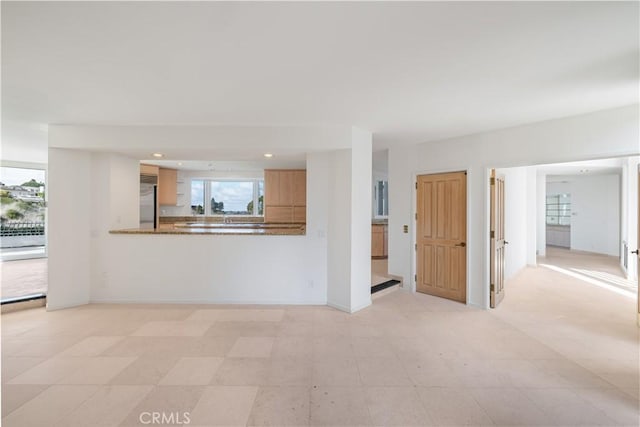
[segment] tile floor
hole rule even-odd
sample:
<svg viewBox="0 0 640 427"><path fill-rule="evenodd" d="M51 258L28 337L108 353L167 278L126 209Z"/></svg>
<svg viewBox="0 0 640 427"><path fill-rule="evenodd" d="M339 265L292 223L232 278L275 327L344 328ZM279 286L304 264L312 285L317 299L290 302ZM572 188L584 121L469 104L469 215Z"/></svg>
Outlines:
<svg viewBox="0 0 640 427"><path fill-rule="evenodd" d="M378 284L386 282L392 279L388 274L388 259L371 259L371 285L372 287Z"/></svg>
<svg viewBox="0 0 640 427"><path fill-rule="evenodd" d="M524 270L507 284L505 300L497 310L484 311L438 298L398 290L375 301L372 306L351 316L327 307L295 306L93 305L47 313L41 308L2 315L2 426L123 426L148 425L154 413L166 424L185 425L187 415L190 426L325 425L438 425L638 426L638 329L635 323L636 301L540 266Z"/></svg>
<svg viewBox="0 0 640 427"><path fill-rule="evenodd" d="M10 298L39 293L46 293L47 285L47 258L35 258L26 260L4 261L0 261L0 294L1 298Z"/></svg>

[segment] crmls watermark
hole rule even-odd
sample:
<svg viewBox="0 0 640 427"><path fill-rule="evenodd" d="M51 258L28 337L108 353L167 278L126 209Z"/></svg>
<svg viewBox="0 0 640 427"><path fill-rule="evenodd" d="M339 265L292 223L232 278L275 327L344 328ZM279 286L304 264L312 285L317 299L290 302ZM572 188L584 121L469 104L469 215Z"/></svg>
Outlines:
<svg viewBox="0 0 640 427"><path fill-rule="evenodd" d="M148 425L165 425L169 424L174 425L188 425L191 421L189 412L142 412L139 416L139 420L141 424Z"/></svg>

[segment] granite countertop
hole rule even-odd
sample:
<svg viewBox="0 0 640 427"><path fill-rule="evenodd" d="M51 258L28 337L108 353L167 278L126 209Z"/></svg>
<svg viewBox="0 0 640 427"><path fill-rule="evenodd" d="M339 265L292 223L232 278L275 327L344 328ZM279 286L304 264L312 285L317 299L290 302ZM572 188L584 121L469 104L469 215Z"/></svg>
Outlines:
<svg viewBox="0 0 640 427"><path fill-rule="evenodd" d="M126 234L185 235L306 235L306 228L305 224L266 224L262 223L256 224L192 223L177 223L175 224L160 224L159 229L132 229L110 230L109 234Z"/></svg>

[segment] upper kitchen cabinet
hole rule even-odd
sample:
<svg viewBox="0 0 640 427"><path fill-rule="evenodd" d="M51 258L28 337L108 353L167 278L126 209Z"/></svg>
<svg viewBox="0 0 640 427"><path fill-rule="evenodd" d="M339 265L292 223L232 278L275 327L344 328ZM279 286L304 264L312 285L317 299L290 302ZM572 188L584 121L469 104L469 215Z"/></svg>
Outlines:
<svg viewBox="0 0 640 427"><path fill-rule="evenodd" d="M276 222L281 223L298 222L302 223L306 222L306 170L265 170L264 190L265 222Z"/></svg>
<svg viewBox="0 0 640 427"><path fill-rule="evenodd" d="M161 205L177 205L177 170L164 168L159 168L158 191L158 203Z"/></svg>
<svg viewBox="0 0 640 427"><path fill-rule="evenodd" d="M154 165L141 164L140 167L140 175L147 175L158 176L159 172L159 167Z"/></svg>

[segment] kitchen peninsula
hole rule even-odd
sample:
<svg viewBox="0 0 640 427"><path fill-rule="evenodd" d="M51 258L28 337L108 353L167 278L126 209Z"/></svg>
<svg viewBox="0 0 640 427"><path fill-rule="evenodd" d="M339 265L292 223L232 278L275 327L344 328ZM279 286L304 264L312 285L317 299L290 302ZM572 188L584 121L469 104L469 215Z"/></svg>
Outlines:
<svg viewBox="0 0 640 427"><path fill-rule="evenodd" d="M111 230L109 234L133 234L160 235L164 234L181 235L285 235L289 236L300 235L305 235L305 224L278 224L256 223L217 223L195 222L189 223L161 224L159 228L155 229L142 228L134 229Z"/></svg>

